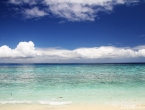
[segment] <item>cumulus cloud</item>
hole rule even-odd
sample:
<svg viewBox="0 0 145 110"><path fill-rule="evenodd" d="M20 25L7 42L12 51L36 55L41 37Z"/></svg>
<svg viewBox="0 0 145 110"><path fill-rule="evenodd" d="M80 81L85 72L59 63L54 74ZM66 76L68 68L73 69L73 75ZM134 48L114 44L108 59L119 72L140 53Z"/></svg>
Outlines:
<svg viewBox="0 0 145 110"><path fill-rule="evenodd" d="M27 42L20 42L15 49L12 49L5 45L0 47L0 58L17 58L15 59L20 58L35 57L40 55L42 53L39 53L39 52L35 50L34 43L31 41Z"/></svg>
<svg viewBox="0 0 145 110"><path fill-rule="evenodd" d="M145 57L145 46L140 46L132 48L121 48L110 46L106 46L87 48L79 48L72 50L56 48L49 48L45 49L41 48L35 48L35 46L33 42L31 41L27 42L20 42L15 49L11 49L11 48L5 45L0 47L0 62L8 59L15 60L19 59L19 61L32 62L32 63L36 61L39 62L47 62L52 61L51 62L59 60L60 62L67 61L73 61L73 60L77 62L85 60L91 61L92 60L96 61L98 60L111 59L115 61L117 59L134 59L142 57Z"/></svg>
<svg viewBox="0 0 145 110"><path fill-rule="evenodd" d="M69 21L86 21L86 20L90 21L94 21L95 19L95 17L97 17L99 12L104 12L113 11L113 7L116 5L125 4L130 4L139 2L141 0L40 0L42 1L36 0L9 0L9 3L16 4L14 5L19 5L23 6L25 4L32 6L30 5L36 5L35 8L31 9L25 9L26 12L22 14L24 14L27 18L41 17L46 15L50 13L52 13L49 15L53 15L57 17L64 18ZM40 11L39 9L38 11L38 7L45 7ZM47 11L43 11L46 10L47 8ZM36 7L37 5L37 8Z"/></svg>

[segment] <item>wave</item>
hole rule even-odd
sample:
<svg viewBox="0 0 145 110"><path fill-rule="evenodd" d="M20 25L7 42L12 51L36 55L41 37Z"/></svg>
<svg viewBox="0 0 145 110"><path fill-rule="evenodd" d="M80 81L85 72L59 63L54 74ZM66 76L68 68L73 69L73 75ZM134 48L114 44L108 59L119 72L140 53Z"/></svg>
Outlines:
<svg viewBox="0 0 145 110"><path fill-rule="evenodd" d="M62 102L58 101L50 101L45 100L41 101L37 101L41 104L45 104L54 105L67 105L72 103L73 102L62 101L64 102L60 101Z"/></svg>
<svg viewBox="0 0 145 110"><path fill-rule="evenodd" d="M48 104L49 105L67 105L72 103L73 102L61 101L54 101L42 100L38 100L40 101L35 101L38 103L44 105ZM33 103L33 101L29 101L25 100L21 101L15 100L8 100L10 101L6 100L8 101L0 101L0 104L29 104Z"/></svg>
<svg viewBox="0 0 145 110"><path fill-rule="evenodd" d="M0 101L0 104L22 104L24 103L29 104L33 102L31 101L23 100L23 101L14 100L12 101Z"/></svg>

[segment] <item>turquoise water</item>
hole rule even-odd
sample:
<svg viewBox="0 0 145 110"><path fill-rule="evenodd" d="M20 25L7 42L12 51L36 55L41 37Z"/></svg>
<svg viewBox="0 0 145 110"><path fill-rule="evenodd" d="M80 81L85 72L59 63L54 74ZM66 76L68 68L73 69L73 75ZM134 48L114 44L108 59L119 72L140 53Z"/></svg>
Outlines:
<svg viewBox="0 0 145 110"><path fill-rule="evenodd" d="M4 104L11 103L9 104L22 103L34 103L54 105L73 104L110 104L122 102L129 103L138 104L145 103L145 64L54 64L1 64L0 67L0 104Z"/></svg>

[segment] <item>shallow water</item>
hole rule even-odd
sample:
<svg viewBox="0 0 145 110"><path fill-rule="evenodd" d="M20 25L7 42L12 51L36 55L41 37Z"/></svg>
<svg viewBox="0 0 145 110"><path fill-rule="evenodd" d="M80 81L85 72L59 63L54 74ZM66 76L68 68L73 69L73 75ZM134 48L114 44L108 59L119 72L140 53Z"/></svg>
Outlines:
<svg viewBox="0 0 145 110"><path fill-rule="evenodd" d="M145 64L0 64L0 104L13 103L36 103L54 105L75 104L79 103L94 104L106 104L123 103L140 104L145 102Z"/></svg>

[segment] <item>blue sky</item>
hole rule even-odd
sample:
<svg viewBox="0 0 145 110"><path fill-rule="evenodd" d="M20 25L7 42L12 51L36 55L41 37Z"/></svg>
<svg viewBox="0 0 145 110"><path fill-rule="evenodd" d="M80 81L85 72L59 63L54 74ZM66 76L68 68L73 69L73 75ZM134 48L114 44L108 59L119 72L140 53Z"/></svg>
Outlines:
<svg viewBox="0 0 145 110"><path fill-rule="evenodd" d="M29 63L38 62L52 63L59 62L107 62L136 62L145 61L145 4L144 0L116 0L114 3L114 0L92 0L88 1L84 0L60 0L41 0L43 1L35 0L4 0L0 2L0 62L31 62Z"/></svg>

